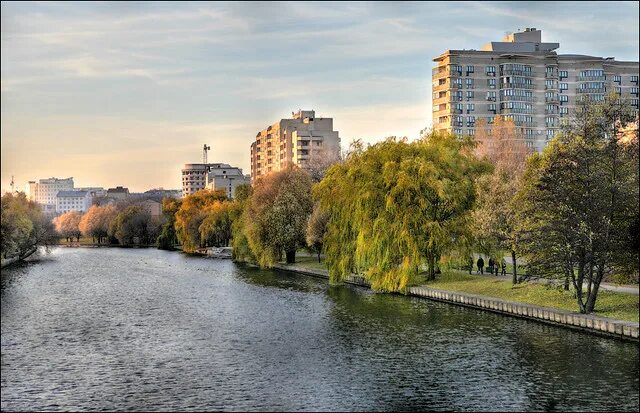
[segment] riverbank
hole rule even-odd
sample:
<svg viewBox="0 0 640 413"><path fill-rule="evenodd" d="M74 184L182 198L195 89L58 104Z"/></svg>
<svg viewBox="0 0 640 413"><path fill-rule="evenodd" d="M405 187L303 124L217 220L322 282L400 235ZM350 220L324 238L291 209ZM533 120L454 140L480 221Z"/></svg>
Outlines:
<svg viewBox="0 0 640 413"><path fill-rule="evenodd" d="M5 268L9 266L19 262L29 257L37 251L37 248L34 248L28 252L23 256L17 256L0 260L0 268Z"/></svg>
<svg viewBox="0 0 640 413"><path fill-rule="evenodd" d="M569 328L582 330L591 333L630 340L638 341L639 331L638 321L632 321L582 314L558 308L542 306L524 302L512 301L490 296L435 288L425 285L409 287L407 291L408 295L489 311ZM288 264L276 264L275 268L279 270L328 279L328 271L315 264L313 269L304 265ZM363 277L351 276L345 282L351 284L369 288L369 284Z"/></svg>

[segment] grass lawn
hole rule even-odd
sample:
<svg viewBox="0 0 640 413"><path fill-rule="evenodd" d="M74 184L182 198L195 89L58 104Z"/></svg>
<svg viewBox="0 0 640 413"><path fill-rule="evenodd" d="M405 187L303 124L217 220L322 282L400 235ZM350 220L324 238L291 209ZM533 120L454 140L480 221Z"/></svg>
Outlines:
<svg viewBox="0 0 640 413"><path fill-rule="evenodd" d="M297 255L296 258L296 262L294 265L315 270L327 270L326 264L323 259L319 264L317 256L301 256Z"/></svg>
<svg viewBox="0 0 640 413"><path fill-rule="evenodd" d="M506 300L577 312L578 308L577 302L571 291L564 291L561 287L549 286L533 283L524 283L513 286L510 281L492 279L488 276L469 275L455 270L439 275L435 281L422 283L429 287L446 290L489 296ZM595 315L630 321L639 322L639 296L600 290L597 299Z"/></svg>

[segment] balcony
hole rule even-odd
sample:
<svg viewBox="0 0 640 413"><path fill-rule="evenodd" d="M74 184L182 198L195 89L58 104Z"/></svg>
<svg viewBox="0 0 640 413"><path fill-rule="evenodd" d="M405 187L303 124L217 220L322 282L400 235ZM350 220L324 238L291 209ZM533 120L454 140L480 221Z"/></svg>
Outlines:
<svg viewBox="0 0 640 413"><path fill-rule="evenodd" d="M514 69L501 69L500 74L501 72L501 76L512 76L510 75L518 76L533 77L534 75L532 71L526 71Z"/></svg>
<svg viewBox="0 0 640 413"><path fill-rule="evenodd" d="M607 78L603 75L604 76L578 76L576 77L576 81L605 81L606 79Z"/></svg>
<svg viewBox="0 0 640 413"><path fill-rule="evenodd" d="M535 86L532 84L512 83L501 83L501 88L505 89L509 88L510 89L534 89Z"/></svg>

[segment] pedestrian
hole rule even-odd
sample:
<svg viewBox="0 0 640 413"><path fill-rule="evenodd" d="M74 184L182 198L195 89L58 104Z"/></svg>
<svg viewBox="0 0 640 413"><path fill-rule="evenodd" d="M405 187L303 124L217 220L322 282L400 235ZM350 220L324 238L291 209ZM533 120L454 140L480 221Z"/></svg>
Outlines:
<svg viewBox="0 0 640 413"><path fill-rule="evenodd" d="M497 258L494 262L494 270L495 276L498 276L499 272L499 265L497 261Z"/></svg>
<svg viewBox="0 0 640 413"><path fill-rule="evenodd" d="M506 276L506 261L503 257L501 264L501 268L502 270L501 274L502 276Z"/></svg>
<svg viewBox="0 0 640 413"><path fill-rule="evenodd" d="M477 261L477 265L479 273L482 274L483 274L484 265L484 261L481 256Z"/></svg>
<svg viewBox="0 0 640 413"><path fill-rule="evenodd" d="M493 274L494 262L493 258L491 257L490 256L488 263L488 268L487 266L488 272L489 274Z"/></svg>

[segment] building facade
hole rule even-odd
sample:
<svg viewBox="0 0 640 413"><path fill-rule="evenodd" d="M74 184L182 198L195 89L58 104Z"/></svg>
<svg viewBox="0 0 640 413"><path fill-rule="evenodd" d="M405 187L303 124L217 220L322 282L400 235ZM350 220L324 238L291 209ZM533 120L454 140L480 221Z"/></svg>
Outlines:
<svg viewBox="0 0 640 413"><path fill-rule="evenodd" d="M437 65L432 72L433 130L450 132L459 135L475 135L477 123L481 120L490 125L498 114L512 120L522 131L528 146L540 151L559 130L562 122L573 114L578 100L584 97L597 101L603 100L606 94L614 92L627 99L638 111L638 88L639 62L616 61L613 57L601 57L556 53L559 43L542 43L542 31L527 27L524 31L508 35L500 42L490 42L478 50L448 50L433 60Z"/></svg>
<svg viewBox="0 0 640 413"><path fill-rule="evenodd" d="M212 190L217 190L224 189L228 197L231 199L235 199L235 190L239 185L250 184L250 177L243 174L242 169L233 167L225 167L217 166L212 168L211 167L207 176L207 181L206 188Z"/></svg>
<svg viewBox="0 0 640 413"><path fill-rule="evenodd" d="M56 213L60 214L71 211L78 211L84 213L92 206L92 197L90 191L58 191L56 198Z"/></svg>
<svg viewBox="0 0 640 413"><path fill-rule="evenodd" d="M28 199L36 202L42 205L45 209L55 207L57 202L56 198L59 191L70 191L74 189L73 177L63 179L53 178L41 179L38 182L34 181L29 181L26 185L25 191Z"/></svg>
<svg viewBox="0 0 640 413"><path fill-rule="evenodd" d="M314 110L306 111L300 110L292 115L292 119L283 119L261 131L257 134L255 140L251 145L250 153L251 157L251 181L266 174L284 169L292 165L296 165L303 168L307 167L319 156L337 156L340 150L340 140L338 131L333 131L333 118L316 118Z"/></svg>
<svg viewBox="0 0 640 413"><path fill-rule="evenodd" d="M196 164L185 164L182 170L182 195L187 196L205 188L210 189L225 189L228 197L233 198L235 194L235 188L239 185L249 183L250 179L243 174L242 169L223 163L200 163Z"/></svg>
<svg viewBox="0 0 640 413"><path fill-rule="evenodd" d="M109 188L106 193L106 196L111 198L118 199L125 199L129 197L129 189L121 186L118 186L114 188Z"/></svg>

